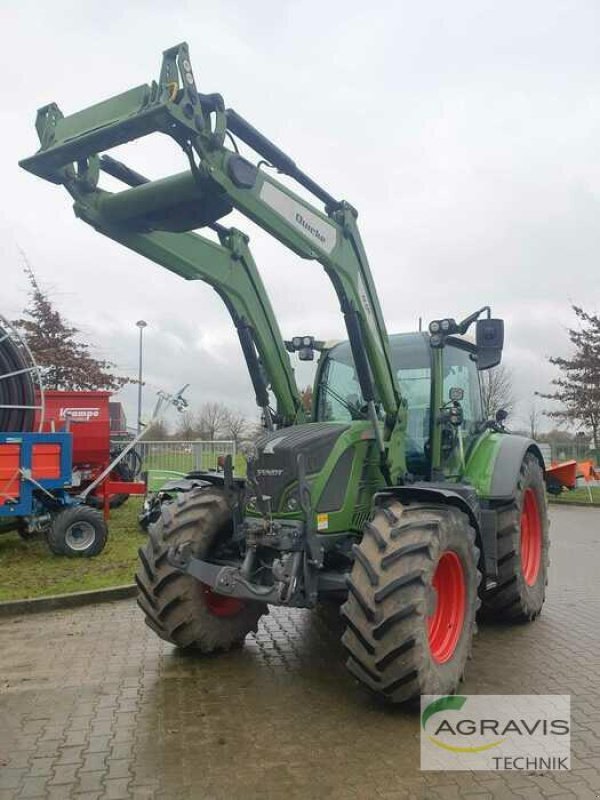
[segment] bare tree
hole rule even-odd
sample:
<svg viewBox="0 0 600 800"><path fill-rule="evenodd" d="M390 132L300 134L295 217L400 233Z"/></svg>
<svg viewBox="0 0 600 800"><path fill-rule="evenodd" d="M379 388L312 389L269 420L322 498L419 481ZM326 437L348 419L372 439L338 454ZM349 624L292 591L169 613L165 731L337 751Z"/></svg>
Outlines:
<svg viewBox="0 0 600 800"><path fill-rule="evenodd" d="M537 440L539 435L540 413L536 403L535 396L530 405L528 416L529 434L531 439Z"/></svg>
<svg viewBox="0 0 600 800"><path fill-rule="evenodd" d="M148 441L163 441L169 439L170 433L167 425L162 419L158 419L145 428L144 433L144 439Z"/></svg>
<svg viewBox="0 0 600 800"><path fill-rule="evenodd" d="M190 440L197 439L211 441L225 438L234 441L238 444L245 439L249 437L252 425L240 412L229 408L222 403L216 402L206 402L195 411L188 410L179 416L176 432L176 437L181 440Z"/></svg>
<svg viewBox="0 0 600 800"><path fill-rule="evenodd" d="M223 430L226 438L234 441L237 446L248 437L249 429L249 424L247 419L238 411L227 409L226 411Z"/></svg>
<svg viewBox="0 0 600 800"><path fill-rule="evenodd" d="M176 431L176 438L184 441L188 441L197 438L198 427L196 414L194 412L187 410L178 416L178 419Z"/></svg>
<svg viewBox="0 0 600 800"><path fill-rule="evenodd" d="M573 442L575 438L575 434L570 430L558 428L552 428L551 430L544 433L539 433L539 441L546 443L553 443L568 444Z"/></svg>
<svg viewBox="0 0 600 800"><path fill-rule="evenodd" d="M504 365L503 365L481 372L482 401L484 418L488 419L493 418L501 408L510 413L514 409L515 403L515 399L513 387L513 376L511 371Z"/></svg>
<svg viewBox="0 0 600 800"><path fill-rule="evenodd" d="M216 402L203 403L198 413L197 424L198 432L201 438L210 441L215 440L223 436L224 428L226 427L228 415L228 409L224 404Z"/></svg>

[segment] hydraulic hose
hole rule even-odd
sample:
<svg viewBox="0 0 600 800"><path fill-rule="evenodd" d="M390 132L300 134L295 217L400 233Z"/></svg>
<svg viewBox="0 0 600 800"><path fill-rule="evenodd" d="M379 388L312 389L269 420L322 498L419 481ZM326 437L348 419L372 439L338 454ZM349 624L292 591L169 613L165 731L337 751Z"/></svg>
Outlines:
<svg viewBox="0 0 600 800"><path fill-rule="evenodd" d="M18 345L12 337L10 332L0 325L0 432L26 432L34 430L36 397L33 377L27 351Z"/></svg>

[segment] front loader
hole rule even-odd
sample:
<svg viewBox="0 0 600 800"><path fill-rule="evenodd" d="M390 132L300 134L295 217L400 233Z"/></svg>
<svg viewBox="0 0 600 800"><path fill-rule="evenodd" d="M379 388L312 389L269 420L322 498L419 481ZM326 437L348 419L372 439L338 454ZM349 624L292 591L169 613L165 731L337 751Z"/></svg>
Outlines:
<svg viewBox="0 0 600 800"><path fill-rule="evenodd" d="M20 163L28 171L65 187L74 199L75 214L105 235L186 278L206 280L222 296L236 326L265 426L242 481L227 467L221 480L183 494L163 507L160 521L151 527L138 569L139 602L149 626L166 641L205 652L227 649L243 641L270 605L312 608L326 600L339 601L346 626L343 636L350 671L368 690L397 703L422 694L455 692L470 650L477 610L509 621L532 620L544 604L549 545L543 458L533 440L506 433L501 420L483 420L478 373L501 362L504 324L485 307L459 322L449 317L431 322L428 333L388 335L353 206L330 195L218 95L198 92L185 43L165 51L159 78L65 118L55 103L38 111L39 152ZM243 234L219 222L235 208L303 259L320 263L333 283L346 328L348 340L331 346L305 334L284 342ZM151 181L103 152L157 131L172 138L186 155L186 171ZM319 353L310 420L306 420L287 351L309 360ZM99 185L104 173L128 186L114 193ZM191 231L210 228L217 234L218 243ZM303 188L302 196L288 186L294 182ZM474 325L475 341L465 336Z"/></svg>

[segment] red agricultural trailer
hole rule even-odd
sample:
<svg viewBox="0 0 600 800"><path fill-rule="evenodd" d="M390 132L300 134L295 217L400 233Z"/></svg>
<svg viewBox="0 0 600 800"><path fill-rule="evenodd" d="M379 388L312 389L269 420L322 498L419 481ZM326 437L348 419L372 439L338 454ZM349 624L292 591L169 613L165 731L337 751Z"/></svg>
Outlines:
<svg viewBox="0 0 600 800"><path fill-rule="evenodd" d="M72 435L73 444L72 463L72 487L79 493L84 493L88 504L106 510L120 506L131 495L145 494L146 483L135 479L141 468L137 454L133 450L122 460L115 464L101 480L96 482L118 456L121 448L111 449L111 427L110 404L111 393L107 391L61 391L45 390L44 417L40 430L47 432L68 429Z"/></svg>

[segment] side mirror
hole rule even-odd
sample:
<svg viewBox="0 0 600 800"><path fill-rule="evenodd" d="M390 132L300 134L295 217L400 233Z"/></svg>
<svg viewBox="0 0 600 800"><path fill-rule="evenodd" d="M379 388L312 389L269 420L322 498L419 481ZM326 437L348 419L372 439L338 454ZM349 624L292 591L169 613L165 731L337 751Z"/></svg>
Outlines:
<svg viewBox="0 0 600 800"><path fill-rule="evenodd" d="M476 328L477 364L478 370L483 371L496 366L501 363L504 335L504 323L502 319L493 319L477 319Z"/></svg>
<svg viewBox="0 0 600 800"><path fill-rule="evenodd" d="M503 425L504 421L506 420L508 416L508 412L504 409L499 409L496 413L495 417L495 421L500 425Z"/></svg>

